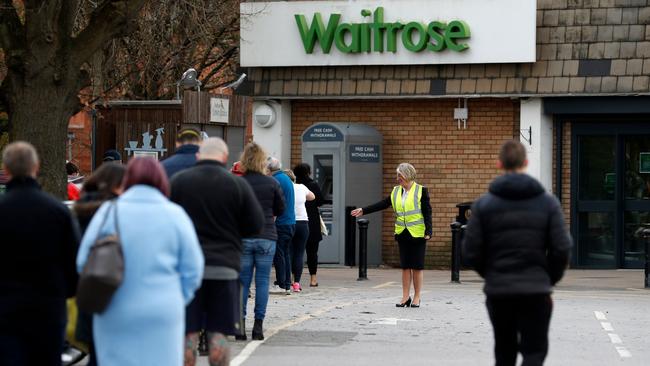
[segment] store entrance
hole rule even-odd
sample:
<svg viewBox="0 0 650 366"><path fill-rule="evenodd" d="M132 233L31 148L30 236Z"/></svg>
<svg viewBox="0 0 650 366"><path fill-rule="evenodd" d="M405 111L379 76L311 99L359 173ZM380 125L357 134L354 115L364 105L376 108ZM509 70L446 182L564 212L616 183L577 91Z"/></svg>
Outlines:
<svg viewBox="0 0 650 366"><path fill-rule="evenodd" d="M573 206L572 213L572 228L576 244L575 252L576 266L584 268L643 268L644 244L640 232L644 225L650 225L650 125L637 123L611 124L574 123L572 128L573 132L572 185Z"/></svg>

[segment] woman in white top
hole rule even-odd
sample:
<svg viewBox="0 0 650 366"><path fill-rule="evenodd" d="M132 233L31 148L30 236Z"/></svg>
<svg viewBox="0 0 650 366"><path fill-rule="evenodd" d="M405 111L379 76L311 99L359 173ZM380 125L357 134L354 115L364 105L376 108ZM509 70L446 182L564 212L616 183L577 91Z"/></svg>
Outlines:
<svg viewBox="0 0 650 366"><path fill-rule="evenodd" d="M292 288L293 292L301 292L302 289L300 283L304 265L304 256L307 239L309 235L309 230L308 217L305 202L315 200L315 195L304 185L295 183L296 178L292 170L289 169L284 171L291 179L294 183L295 209L295 214L296 220L295 231L291 245L291 262L292 273L294 278Z"/></svg>

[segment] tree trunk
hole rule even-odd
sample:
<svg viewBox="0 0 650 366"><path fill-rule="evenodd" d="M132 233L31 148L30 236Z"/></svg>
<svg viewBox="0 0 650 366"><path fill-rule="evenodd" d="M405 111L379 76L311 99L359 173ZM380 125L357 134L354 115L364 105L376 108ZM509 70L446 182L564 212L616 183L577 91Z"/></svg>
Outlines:
<svg viewBox="0 0 650 366"><path fill-rule="evenodd" d="M18 94L20 98L12 98L15 103L10 103L11 117L13 127L12 132L14 142L20 140L29 142L36 147L40 160L40 170L38 179L44 190L62 199L67 199L67 176L65 166L68 122L74 110L74 105L68 96L70 88L56 87L50 82L51 87L30 88L25 86ZM47 83L38 83L35 85L47 85Z"/></svg>

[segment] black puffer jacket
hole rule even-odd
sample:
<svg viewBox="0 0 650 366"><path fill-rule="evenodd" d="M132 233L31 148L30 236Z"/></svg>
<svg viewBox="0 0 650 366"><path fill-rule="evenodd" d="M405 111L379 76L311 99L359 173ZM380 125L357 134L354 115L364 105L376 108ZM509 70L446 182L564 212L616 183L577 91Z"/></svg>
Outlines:
<svg viewBox="0 0 650 366"><path fill-rule="evenodd" d="M276 241L277 237L276 227L274 217L280 216L284 212L285 208L284 196L278 182L274 178L254 172L245 173L243 177L251 186L264 212L265 220L263 231L254 237Z"/></svg>
<svg viewBox="0 0 650 366"><path fill-rule="evenodd" d="M467 264L471 265L485 280L484 292L490 296L541 294L551 293L553 285L561 279L568 264L572 242L566 227L560 205L556 198L546 192L538 181L526 174L507 174L494 180L489 188L489 192L476 201L472 207L472 214L468 223L463 246L463 257Z"/></svg>

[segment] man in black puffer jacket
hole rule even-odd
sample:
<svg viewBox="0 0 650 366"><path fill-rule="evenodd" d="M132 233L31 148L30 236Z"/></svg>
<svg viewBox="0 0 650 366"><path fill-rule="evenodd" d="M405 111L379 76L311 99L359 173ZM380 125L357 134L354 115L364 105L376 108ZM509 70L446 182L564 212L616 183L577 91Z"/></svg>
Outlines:
<svg viewBox="0 0 650 366"><path fill-rule="evenodd" d="M542 365L548 350L548 331L552 309L551 291L554 285L561 279L568 264L572 242L565 224L560 204L557 199L547 192L538 181L524 173L527 164L525 147L517 141L508 141L500 148L499 165L506 173L492 181L488 192L472 205L472 214L468 223L463 246L463 257L485 280L484 292L488 295L486 303L494 330L496 366L515 365L518 350L523 354L523 365Z"/></svg>

